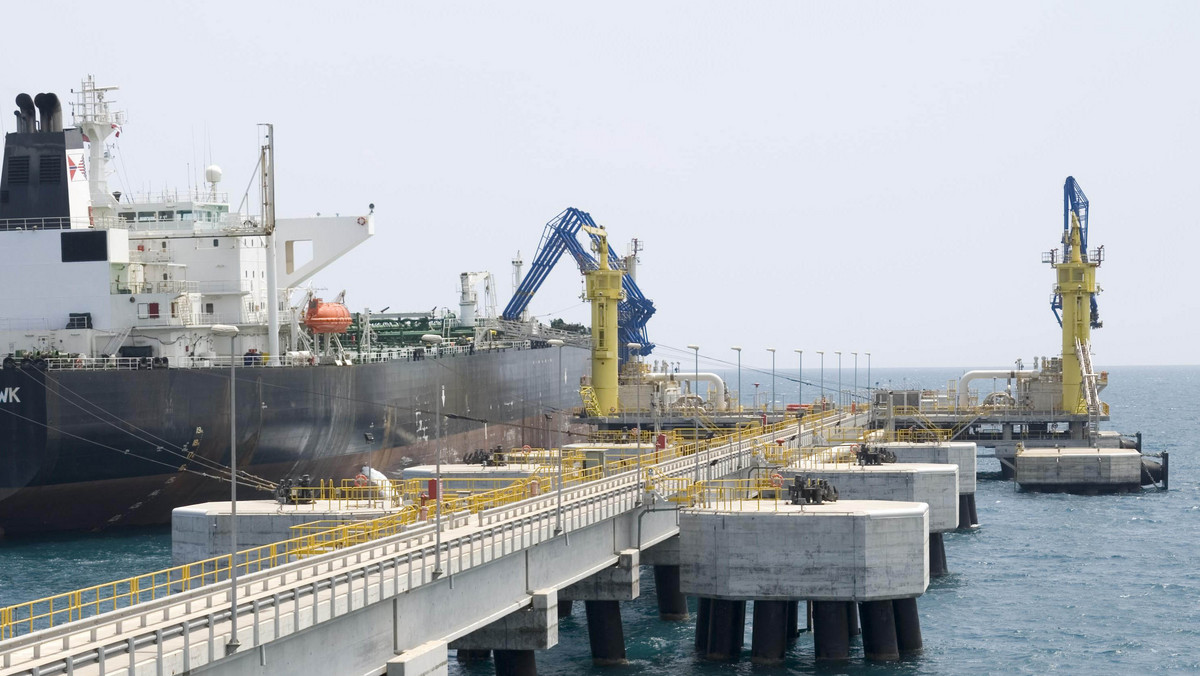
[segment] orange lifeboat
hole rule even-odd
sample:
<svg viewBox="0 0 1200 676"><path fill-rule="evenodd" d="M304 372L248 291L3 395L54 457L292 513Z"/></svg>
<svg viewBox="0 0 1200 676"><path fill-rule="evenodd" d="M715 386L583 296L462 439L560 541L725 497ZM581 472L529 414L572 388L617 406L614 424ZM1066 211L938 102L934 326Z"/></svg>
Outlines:
<svg viewBox="0 0 1200 676"><path fill-rule="evenodd" d="M352 322L351 314L345 306L339 303L327 303L319 298L315 298L309 304L303 322L306 327L316 334L334 334L345 333Z"/></svg>

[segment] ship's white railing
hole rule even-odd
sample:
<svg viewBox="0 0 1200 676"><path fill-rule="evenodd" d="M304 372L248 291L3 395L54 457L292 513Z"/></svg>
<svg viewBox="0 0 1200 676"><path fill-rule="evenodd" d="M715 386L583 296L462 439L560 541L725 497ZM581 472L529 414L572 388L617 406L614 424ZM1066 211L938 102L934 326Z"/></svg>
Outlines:
<svg viewBox="0 0 1200 676"><path fill-rule="evenodd" d="M192 282L197 285L197 290L201 293L211 294L226 293L250 293L253 289L254 280L242 279L240 280L228 280Z"/></svg>
<svg viewBox="0 0 1200 676"><path fill-rule="evenodd" d="M75 217L49 217L0 219L0 231L84 229L125 229L143 238L159 233L166 235L186 231L194 232L199 235L226 236L243 232L247 235L262 234L262 228L255 216L233 213L223 213L215 220L159 220L157 212L145 220L128 220L121 218Z"/></svg>
<svg viewBox="0 0 1200 676"><path fill-rule="evenodd" d="M179 280L160 280L156 281L147 281L139 283L117 282L110 283L110 293L115 295L161 293L171 293L175 294L188 293L195 293L200 290L199 283L193 281Z"/></svg>
<svg viewBox="0 0 1200 676"><path fill-rule="evenodd" d="M215 193L199 188L190 190L182 190L176 189L164 190L157 194L145 192L132 194L126 192L122 197L123 205L136 207L143 206L147 208L182 203L227 204L229 200L228 192L219 192Z"/></svg>
<svg viewBox="0 0 1200 676"><path fill-rule="evenodd" d="M228 369L231 358L227 355L142 358L134 357L54 357L44 358L48 370L127 370L173 368L202 369ZM463 356L495 350L515 350L532 349L528 341L515 341L504 343L496 343L473 350L467 345L439 346L435 348L410 347L383 350L366 355L351 352L343 355L339 360L341 365L395 361L412 361ZM280 362L283 367L307 367L328 364L330 358L305 353L290 355L281 355ZM235 365L240 368L267 368L268 357L261 353L238 355L234 357Z"/></svg>
<svg viewBox="0 0 1200 676"><path fill-rule="evenodd" d="M43 230L84 229L91 227L90 219L84 218L52 217L41 217L37 218L20 218L0 219L0 231Z"/></svg>

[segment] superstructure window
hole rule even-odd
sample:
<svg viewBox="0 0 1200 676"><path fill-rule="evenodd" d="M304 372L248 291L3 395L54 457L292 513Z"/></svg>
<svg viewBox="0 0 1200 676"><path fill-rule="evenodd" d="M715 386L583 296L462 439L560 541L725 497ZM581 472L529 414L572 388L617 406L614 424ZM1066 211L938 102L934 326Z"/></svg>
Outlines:
<svg viewBox="0 0 1200 676"><path fill-rule="evenodd" d="M158 211L158 221L174 221L174 212L170 211Z"/></svg>
<svg viewBox="0 0 1200 676"><path fill-rule="evenodd" d="M61 254L61 262L84 262L107 261L107 233L103 231L83 231L79 232L60 232Z"/></svg>
<svg viewBox="0 0 1200 676"><path fill-rule="evenodd" d="M132 212L120 212L118 215L120 220L124 223L130 223L134 222L136 218L136 214Z"/></svg>
<svg viewBox="0 0 1200 676"><path fill-rule="evenodd" d="M213 239L212 242L213 247L215 248L219 246L219 240L217 239Z"/></svg>
<svg viewBox="0 0 1200 676"><path fill-rule="evenodd" d="M137 222L155 222L155 212L137 212Z"/></svg>

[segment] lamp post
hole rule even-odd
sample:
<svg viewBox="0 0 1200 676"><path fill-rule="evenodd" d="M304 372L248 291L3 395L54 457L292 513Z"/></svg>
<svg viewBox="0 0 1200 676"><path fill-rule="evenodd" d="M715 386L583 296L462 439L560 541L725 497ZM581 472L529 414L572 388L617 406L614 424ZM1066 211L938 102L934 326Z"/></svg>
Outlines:
<svg viewBox="0 0 1200 676"><path fill-rule="evenodd" d="M698 354L699 346L694 344L690 344L686 347L694 351L694 362L695 374L693 382L694 393L697 398L696 409L694 415L694 439L695 449L694 453L695 459L695 473L694 482L698 483L700 479L699 448L699 423L698 382Z"/></svg>
<svg viewBox="0 0 1200 676"><path fill-rule="evenodd" d="M738 414L736 426L737 428L737 434L738 452L741 453L741 427L742 397L741 368L741 346L733 346L730 348L737 353L737 370L738 395L737 408Z"/></svg>
<svg viewBox="0 0 1200 676"><path fill-rule="evenodd" d="M630 341L626 346L631 353L633 354L638 377L636 381L637 387L637 397L636 397L638 417L635 423L635 427L637 435L638 451L640 456L641 430L641 398L642 370L639 357L642 344Z"/></svg>
<svg viewBox="0 0 1200 676"><path fill-rule="evenodd" d="M238 551L237 532L237 473L236 452L237 448L235 399L236 391L235 369L236 357L235 342L240 330L236 325L212 325L211 331L213 335L230 338L230 392L229 396L231 503L231 550L230 559L231 603L230 607L231 629L231 638L226 647L227 654L232 654L239 649L237 614L237 555Z"/></svg>
<svg viewBox="0 0 1200 676"><path fill-rule="evenodd" d="M635 422L636 440L636 451L638 459L638 498L639 504L643 496L642 483L643 477L642 471L643 451L641 447L642 417L641 407L642 371L642 367L639 356L642 345L636 342L630 342L625 345L634 357L634 364L637 370L637 378L636 382L637 392L637 418Z"/></svg>
<svg viewBox="0 0 1200 676"><path fill-rule="evenodd" d="M802 395L803 361L803 350L799 349L793 349L799 356L799 366L798 389L798 405L802 407L803 401Z"/></svg>
<svg viewBox="0 0 1200 676"><path fill-rule="evenodd" d="M775 413L776 397L775 382L776 384L775 371L775 355L776 349L772 347L765 349L771 353L772 361L771 403L771 407L770 407L772 415Z"/></svg>
<svg viewBox="0 0 1200 676"><path fill-rule="evenodd" d="M852 402L856 402L858 394L857 389L857 370L858 366L857 362L858 352L852 352L854 359L854 380Z"/></svg>
<svg viewBox="0 0 1200 676"><path fill-rule="evenodd" d="M823 360L825 352L823 351L816 351L820 356L820 387L821 409L823 413L825 410L825 400L824 377L824 371Z"/></svg>
<svg viewBox="0 0 1200 676"><path fill-rule="evenodd" d="M741 371L741 354L742 348L739 346L734 346L730 348L737 353L737 358L738 370L737 374L738 392L738 409L739 414L742 410L742 394Z"/></svg>
<svg viewBox="0 0 1200 676"><path fill-rule="evenodd" d="M441 565L441 522L443 498L442 491L441 463L442 455L442 407L444 403L445 393L444 385L440 385L436 401L436 417L435 482L435 568L432 574L434 578L440 577L444 572ZM432 334L425 334L420 339L427 344L434 348L444 340L440 335Z"/></svg>
<svg viewBox="0 0 1200 676"><path fill-rule="evenodd" d="M556 432L558 451L557 509L556 526L553 534L557 535L563 532L562 521L562 502L564 475L564 469L562 437L562 424L560 420L556 424ZM549 345L558 348L558 385L557 406L562 407L562 384L565 379L565 375L562 371L562 349L565 343L560 339L551 339L547 341Z"/></svg>
<svg viewBox="0 0 1200 676"><path fill-rule="evenodd" d="M868 403L869 406L873 406L873 393L870 374L871 356L871 352L864 352L867 359Z"/></svg>
<svg viewBox="0 0 1200 676"><path fill-rule="evenodd" d="M843 391L842 390L842 371L841 367L842 363L841 357L843 352L839 351L834 351L838 358L838 391L839 395L837 401L837 410L840 410L842 406Z"/></svg>

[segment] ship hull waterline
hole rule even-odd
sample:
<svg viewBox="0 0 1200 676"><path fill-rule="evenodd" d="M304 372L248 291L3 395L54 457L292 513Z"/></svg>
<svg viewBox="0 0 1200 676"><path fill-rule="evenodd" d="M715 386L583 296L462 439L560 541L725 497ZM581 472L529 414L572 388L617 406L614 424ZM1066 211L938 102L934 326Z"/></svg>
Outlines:
<svg viewBox="0 0 1200 676"><path fill-rule="evenodd" d="M181 505L228 498L229 483L216 477L229 462L229 369L159 369L135 371L49 371L21 368L0 370L0 392L17 392L0 406L0 531L9 535L64 530L84 530L169 523L170 510ZM236 402L239 469L269 481L309 474L314 480L351 478L366 464L398 479L402 467L434 462L437 446L436 399L444 387L443 461L453 462L478 449L550 445L554 429L546 414L578 406L578 383L587 370L586 350L563 349L564 384L560 386L557 349L509 349L410 362L394 361L360 365L238 369ZM267 493L245 489L247 498L265 497Z"/></svg>

